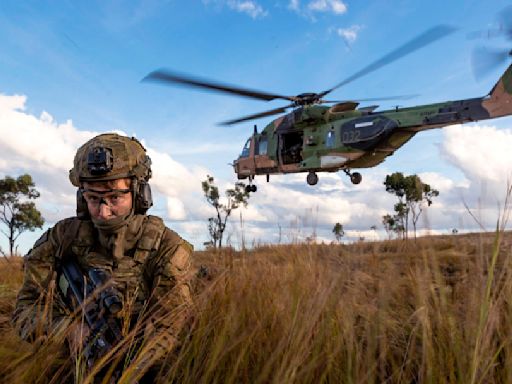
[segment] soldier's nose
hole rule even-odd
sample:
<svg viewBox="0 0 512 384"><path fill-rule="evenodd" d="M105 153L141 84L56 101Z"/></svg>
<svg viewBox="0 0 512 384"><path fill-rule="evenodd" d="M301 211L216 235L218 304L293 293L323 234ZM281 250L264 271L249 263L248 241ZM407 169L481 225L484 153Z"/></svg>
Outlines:
<svg viewBox="0 0 512 384"><path fill-rule="evenodd" d="M110 217L112 213L110 208L106 203L102 202L99 207L99 217L103 219L106 219Z"/></svg>

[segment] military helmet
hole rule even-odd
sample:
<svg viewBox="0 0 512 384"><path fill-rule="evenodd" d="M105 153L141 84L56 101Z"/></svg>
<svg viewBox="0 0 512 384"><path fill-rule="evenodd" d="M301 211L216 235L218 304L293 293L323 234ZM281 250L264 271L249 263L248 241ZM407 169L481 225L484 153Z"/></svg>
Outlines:
<svg viewBox="0 0 512 384"><path fill-rule="evenodd" d="M146 150L136 138L123 136L113 133L109 133L99 135L93 138L80 147L77 152L74 159L74 166L69 172L69 179L74 186L79 187L81 182L100 181L106 181L124 178L133 178L139 181L147 182L151 176L151 159L146 155Z"/></svg>

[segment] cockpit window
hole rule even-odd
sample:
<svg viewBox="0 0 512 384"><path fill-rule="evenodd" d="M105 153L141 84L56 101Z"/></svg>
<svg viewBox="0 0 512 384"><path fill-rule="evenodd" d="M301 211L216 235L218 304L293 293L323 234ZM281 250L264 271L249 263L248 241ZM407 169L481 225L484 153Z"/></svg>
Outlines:
<svg viewBox="0 0 512 384"><path fill-rule="evenodd" d="M260 136L259 141L258 149L257 154L262 155L266 155L267 153L267 143L268 145L267 137L265 136Z"/></svg>
<svg viewBox="0 0 512 384"><path fill-rule="evenodd" d="M251 139L248 139L241 153L240 157L249 157L250 153L250 145Z"/></svg>

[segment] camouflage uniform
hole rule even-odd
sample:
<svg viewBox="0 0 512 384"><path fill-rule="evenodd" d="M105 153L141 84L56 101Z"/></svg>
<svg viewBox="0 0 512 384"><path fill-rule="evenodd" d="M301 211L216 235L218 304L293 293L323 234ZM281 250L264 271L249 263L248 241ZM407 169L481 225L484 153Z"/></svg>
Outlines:
<svg viewBox="0 0 512 384"><path fill-rule="evenodd" d="M117 314L126 332L142 317L150 318L145 324L145 336L155 336L156 343L151 350L153 355L161 356L175 347L178 334L183 326L191 301L190 284L193 273L191 263L192 246L171 230L166 228L161 218L134 212L132 208L132 213L113 231L100 230L91 219L74 217L60 221L37 241L25 258L24 268L25 272L23 285L18 295L13 320L22 338L30 342L41 335L47 335L58 329L64 329L70 322L70 313L58 292L57 273L60 259L64 253L73 256L84 271L93 266L107 271L117 292L122 296L123 310ZM127 164L130 157L122 163L115 163L116 159L129 152L129 148L121 146L114 151L114 165L108 177L112 179L129 176L124 171L133 169L145 160L147 169L139 172L150 176L149 157L140 157L135 163ZM116 135L101 135L90 141L103 137L110 144L130 140ZM82 147L77 154L74 170L80 169L80 162L83 158ZM75 185L84 180L74 180L71 173L71 178ZM123 172L111 175L115 170Z"/></svg>

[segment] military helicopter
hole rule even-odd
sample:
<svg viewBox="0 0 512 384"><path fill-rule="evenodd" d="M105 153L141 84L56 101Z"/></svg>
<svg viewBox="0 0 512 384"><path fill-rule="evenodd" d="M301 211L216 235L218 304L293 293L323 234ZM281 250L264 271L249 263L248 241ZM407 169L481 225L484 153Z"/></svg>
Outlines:
<svg viewBox="0 0 512 384"><path fill-rule="evenodd" d="M303 172L307 172L306 182L311 186L318 183L318 172L336 172L343 169L353 184L359 184L363 178L359 172L352 172L353 169L374 167L382 162L420 131L461 123L494 118L512 114L512 64L505 72L487 96L475 98L381 111L376 111L377 105L358 107L362 101L373 101L377 99L331 101L323 99L327 94L453 32L455 28L441 25L430 29L334 86L320 93L303 93L296 96L286 96L243 88L181 74L164 69L151 72L142 81L154 81L167 84L180 85L264 100L283 99L292 102L285 106L223 122L222 125L230 125L286 112L290 107L294 110L270 122L259 134L255 125L253 134L247 141L239 157L234 161L233 166L238 179L248 179L247 192L256 192L257 188L253 181L256 175L265 175L268 183L270 175ZM378 99L387 99L407 98L411 96L392 96ZM504 53L507 58L512 56L512 50Z"/></svg>

